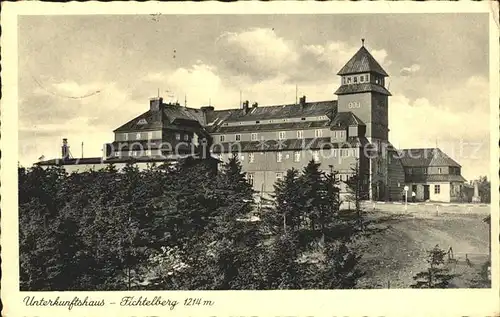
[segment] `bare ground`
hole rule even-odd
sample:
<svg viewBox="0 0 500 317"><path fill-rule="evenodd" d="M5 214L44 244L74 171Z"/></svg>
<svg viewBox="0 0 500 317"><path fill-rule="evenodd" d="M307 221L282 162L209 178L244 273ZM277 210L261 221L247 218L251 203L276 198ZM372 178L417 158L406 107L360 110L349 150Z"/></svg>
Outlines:
<svg viewBox="0 0 500 317"><path fill-rule="evenodd" d="M489 225L483 221L484 215L472 214L443 214L437 215L431 212L425 215L399 214L377 210L368 213L367 217L372 222L369 227L374 233L358 240L357 244L363 254L361 266L366 273L357 286L361 288L409 288L413 281L413 276L417 273L426 269L428 265L426 261L427 251L437 245L441 248L447 250L451 247L456 261L451 261L448 266L452 272L460 275L452 281L452 287L491 287L480 275L484 268L484 263L489 260Z"/></svg>

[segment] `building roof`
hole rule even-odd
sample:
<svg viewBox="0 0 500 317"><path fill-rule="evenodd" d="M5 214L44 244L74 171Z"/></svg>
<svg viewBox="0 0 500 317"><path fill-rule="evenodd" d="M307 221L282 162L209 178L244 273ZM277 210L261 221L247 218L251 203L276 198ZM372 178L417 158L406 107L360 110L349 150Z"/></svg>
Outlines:
<svg viewBox="0 0 500 317"><path fill-rule="evenodd" d="M337 74L340 75L344 75L360 73L367 72L372 72L380 74L384 76L389 76L380 65L368 51L363 45Z"/></svg>
<svg viewBox="0 0 500 317"><path fill-rule="evenodd" d="M419 148L417 149L406 149L400 150L401 161L404 167L417 167L440 166L447 166L460 167L462 166L451 158L438 148Z"/></svg>
<svg viewBox="0 0 500 317"><path fill-rule="evenodd" d="M160 156L129 157L115 157L107 159L100 157L79 158L77 159L73 158L64 160L59 158L55 159L48 160L35 163L37 165L45 166L68 165L81 165L104 164L110 164L132 162L142 163L165 162L176 161L182 158L188 157L186 155L182 155L182 157ZM196 159L200 159L199 154L188 155ZM216 158L212 157L206 158L212 160L217 160Z"/></svg>
<svg viewBox="0 0 500 317"><path fill-rule="evenodd" d="M407 175L409 174L405 175L405 181L408 182L412 182L416 183L421 182L466 182L466 180L463 176L459 175L451 174L431 174L425 175L427 174Z"/></svg>
<svg viewBox="0 0 500 317"><path fill-rule="evenodd" d="M349 84L340 86L335 92L336 95L340 95L351 94L366 92L376 92L384 95L391 96L391 93L384 87L380 85L373 83L358 83L356 84Z"/></svg>
<svg viewBox="0 0 500 317"><path fill-rule="evenodd" d="M332 128L333 127L339 127L346 128L350 126L354 126L365 125L365 123L358 117L353 113L349 111L350 112L338 112L333 119L331 123Z"/></svg>
<svg viewBox="0 0 500 317"><path fill-rule="evenodd" d="M223 117L226 122L256 121L261 120L292 118L311 117L326 115L331 116L336 112L337 106L337 100L331 100L329 101L307 102L303 105L297 104L276 105L251 107L246 115L243 109L235 109L218 111L214 111L213 116L218 116Z"/></svg>
<svg viewBox="0 0 500 317"><path fill-rule="evenodd" d="M153 111L149 110L119 127L113 132L120 132L157 130L160 129L165 128L176 123L184 123L188 122L196 125L205 124L205 116L203 110L199 109L189 108L181 106L178 104L163 104L163 111Z"/></svg>

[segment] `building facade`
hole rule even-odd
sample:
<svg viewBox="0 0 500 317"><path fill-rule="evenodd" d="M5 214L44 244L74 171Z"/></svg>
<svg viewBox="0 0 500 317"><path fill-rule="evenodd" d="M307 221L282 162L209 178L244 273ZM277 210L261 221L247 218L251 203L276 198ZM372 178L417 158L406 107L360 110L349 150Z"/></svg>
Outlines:
<svg viewBox="0 0 500 317"><path fill-rule="evenodd" d="M345 182L352 174L357 165L367 197L372 200L400 200L405 183L416 190L418 200L454 201L464 180L460 173L460 166L449 157L443 158L436 154L433 159L411 160L405 157L412 150L397 151L388 140L389 130L388 110L390 93L384 84L388 74L363 45L361 47L337 74L340 80L338 89L334 92L338 100L319 101L309 102L304 95L294 104L264 106L246 101L233 109L217 110L212 106L205 106L198 109L182 106L175 102L166 102L160 97L152 98L147 111L114 130L115 140L104 147L102 162L123 162L134 160L142 164L164 160L174 161L179 158L190 155L199 158L217 158L223 162L235 153L238 155L248 179L256 191L263 193L272 193L275 182L284 176L287 170L294 168L300 170L311 160L319 162L324 172L337 171L341 182L341 196L347 193ZM427 174L418 174L422 169Z"/></svg>

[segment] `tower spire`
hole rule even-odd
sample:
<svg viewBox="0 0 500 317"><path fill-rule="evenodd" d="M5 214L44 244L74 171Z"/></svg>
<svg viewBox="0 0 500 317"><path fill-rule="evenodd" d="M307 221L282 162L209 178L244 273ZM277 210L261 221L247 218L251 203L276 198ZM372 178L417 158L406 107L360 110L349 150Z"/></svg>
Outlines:
<svg viewBox="0 0 500 317"><path fill-rule="evenodd" d="M363 48L364 46L365 39L363 38L361 40Z"/></svg>

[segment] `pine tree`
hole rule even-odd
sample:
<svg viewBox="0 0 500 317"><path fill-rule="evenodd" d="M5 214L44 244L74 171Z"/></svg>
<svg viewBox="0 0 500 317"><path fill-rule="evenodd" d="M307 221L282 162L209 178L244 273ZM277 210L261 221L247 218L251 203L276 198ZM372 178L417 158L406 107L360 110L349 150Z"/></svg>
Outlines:
<svg viewBox="0 0 500 317"><path fill-rule="evenodd" d="M299 230L304 219L303 211L305 202L303 198L303 192L301 184L299 180L299 172L292 168L286 172L285 176L274 185L274 200L275 210L268 214L264 215L264 221L273 233L279 232L281 233Z"/></svg>
<svg viewBox="0 0 500 317"><path fill-rule="evenodd" d="M322 216L322 209L325 203L324 199L325 195L325 190L323 174L319 169L321 163L317 163L312 159L303 170L302 174L299 179L304 192L303 197L305 203L304 205L305 215L309 221L310 227L312 231L316 230L318 223L323 231L325 225L319 220Z"/></svg>
<svg viewBox="0 0 500 317"><path fill-rule="evenodd" d="M413 278L416 282L410 286L413 288L447 288L449 285L451 280L457 276L454 274L450 274L449 270L445 266L445 257L447 253L436 245L432 250L428 251L428 257L427 261L429 264L428 270L417 273Z"/></svg>
<svg viewBox="0 0 500 317"><path fill-rule="evenodd" d="M358 280L360 278L364 275L358 267L361 256L360 256L354 251L350 249L345 242L339 242L327 243L324 249L324 258L323 267L320 271L319 278L320 276L320 288L329 289L351 289L355 287Z"/></svg>

